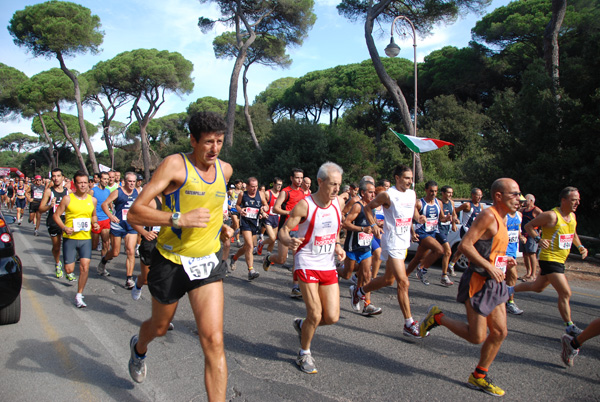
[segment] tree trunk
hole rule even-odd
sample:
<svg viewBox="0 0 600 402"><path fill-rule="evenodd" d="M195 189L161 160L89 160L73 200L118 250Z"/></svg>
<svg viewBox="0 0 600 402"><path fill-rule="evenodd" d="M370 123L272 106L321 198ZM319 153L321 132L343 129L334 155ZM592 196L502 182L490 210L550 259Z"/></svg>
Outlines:
<svg viewBox="0 0 600 402"><path fill-rule="evenodd" d="M375 12L374 8L371 3L368 10L365 22L365 37L369 53L376 72L380 80L391 96L394 102L400 111L405 129L408 135L416 136L413 125L408 105L401 89L395 81L387 73L380 58L374 41L372 35L374 21L384 8L382 4L378 4L379 13ZM420 157L416 154L415 163L414 182L423 182L422 167ZM415 109L415 118L417 112Z"/></svg>
<svg viewBox="0 0 600 402"><path fill-rule="evenodd" d="M86 166L84 158L80 150L72 136L69 134L67 126L62 119L59 105L57 104L57 117L58 121L57 124L63 129L63 133L69 142L72 146L78 158L80 164L81 170L89 176L89 172Z"/></svg>
<svg viewBox="0 0 600 402"><path fill-rule="evenodd" d="M553 91L556 101L560 100L559 89L559 50L558 37L563 20L565 16L567 5L567 0L552 0L552 16L550 21L546 27L544 34L544 51L545 67L548 74L552 79Z"/></svg>
<svg viewBox="0 0 600 402"><path fill-rule="evenodd" d="M41 112L38 111L38 116L40 120L40 123L42 127L45 138L49 145L48 146L49 151L50 155L51 165L51 169L58 168L58 164L55 160L54 155L54 144L48 132Z"/></svg>
<svg viewBox="0 0 600 402"><path fill-rule="evenodd" d="M86 126L84 116L81 98L81 93L77 77L66 67L61 53L57 53L57 57L59 61L62 71L70 78L74 85L75 97L77 107L80 130L80 134L86 146L90 160L92 164L93 173L99 173L98 165L93 147L88 135Z"/></svg>
<svg viewBox="0 0 600 402"><path fill-rule="evenodd" d="M250 134L255 146L259 151L261 148L256 137L251 117L249 110L249 104L247 90L247 85L248 81L247 77L247 73L249 65L244 65L243 82L243 88L244 102L245 100L244 107L244 113Z"/></svg>
<svg viewBox="0 0 600 402"><path fill-rule="evenodd" d="M140 136L142 152L142 157L144 168L144 176L147 183L150 179L150 157L148 137L146 129L149 123L149 119L145 119L139 122L140 126Z"/></svg>
<svg viewBox="0 0 600 402"><path fill-rule="evenodd" d="M110 138L109 131L109 127L103 127L104 137L108 152L110 160L110 167L112 171L114 168L114 149L112 144L112 140Z"/></svg>

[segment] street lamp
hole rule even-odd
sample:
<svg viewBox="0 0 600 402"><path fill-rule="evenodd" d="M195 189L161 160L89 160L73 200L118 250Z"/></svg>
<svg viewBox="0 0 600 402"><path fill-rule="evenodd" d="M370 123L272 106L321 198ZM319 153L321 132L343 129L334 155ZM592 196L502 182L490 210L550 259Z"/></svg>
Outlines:
<svg viewBox="0 0 600 402"><path fill-rule="evenodd" d="M36 169L37 161L35 159L31 159L30 162L31 165L32 163L34 167L33 170L33 174L35 177L36 173Z"/></svg>
<svg viewBox="0 0 600 402"><path fill-rule="evenodd" d="M385 54L389 57L397 57L400 52L400 48L394 41L394 28L398 20L405 20L411 26L413 36L414 58L414 131L414 136L418 136L417 131L417 86L418 82L417 67L417 55L416 32L412 21L406 17L401 15L394 18L391 27L391 34L390 43L385 49ZM416 155L413 151L413 174L415 174L416 162ZM401 31L397 29L397 32L400 36Z"/></svg>

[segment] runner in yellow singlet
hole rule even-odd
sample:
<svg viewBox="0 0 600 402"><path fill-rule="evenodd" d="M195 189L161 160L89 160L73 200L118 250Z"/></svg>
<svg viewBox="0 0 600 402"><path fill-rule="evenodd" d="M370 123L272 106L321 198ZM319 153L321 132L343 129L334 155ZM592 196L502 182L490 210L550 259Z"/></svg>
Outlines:
<svg viewBox="0 0 600 402"><path fill-rule="evenodd" d="M76 280L74 272L77 253L80 258L80 276L78 284L78 291L75 298L75 305L80 309L88 306L83 300L83 293L88 277L92 246L91 229L98 230L99 226L97 222L96 207L96 199L89 195L89 178L85 172L79 171L74 175L75 193L64 195L53 216L55 222L63 232L63 250L64 266L67 280L71 282ZM60 218L65 211L65 222Z"/></svg>
<svg viewBox="0 0 600 402"><path fill-rule="evenodd" d="M560 206L540 214L524 226L528 235L536 241L541 249L539 258L540 274L534 282L527 282L519 284L514 287L515 292L531 291L539 293L551 284L558 293L558 308L566 328L566 333L570 336L578 336L582 331L571 320L570 298L571 290L564 272L564 264L570 252L572 244L576 246L583 259L587 258L588 251L582 244L576 232L576 219L575 212L580 203L580 196L577 188L569 186L563 189L559 195ZM537 231L536 227L541 229L541 234Z"/></svg>
<svg viewBox="0 0 600 402"><path fill-rule="evenodd" d="M218 159L222 147L226 125L222 117L213 112L199 112L191 114L189 122L191 153L172 155L164 159L129 211L128 218L132 224L148 226L161 226L148 277L148 287L152 297L152 316L142 324L138 335L134 335L130 341L129 373L135 382L142 383L146 376L145 358L149 343L157 337L165 335L176 311L179 299L187 293L196 321L200 341L205 359L205 385L209 400L224 400L226 395L227 371L223 339L223 319L224 297L222 280L226 273L226 264L223 260L220 241L228 241L233 234L233 229L223 224L223 206L226 195L226 184L233 173L230 165ZM162 211L158 211L148 204L157 196L162 197Z"/></svg>

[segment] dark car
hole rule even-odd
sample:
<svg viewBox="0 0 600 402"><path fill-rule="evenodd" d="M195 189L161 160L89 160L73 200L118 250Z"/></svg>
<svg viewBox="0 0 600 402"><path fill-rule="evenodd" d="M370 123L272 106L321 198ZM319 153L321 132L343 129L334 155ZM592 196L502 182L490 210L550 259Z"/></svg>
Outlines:
<svg viewBox="0 0 600 402"><path fill-rule="evenodd" d="M22 284L22 264L15 252L14 239L8 225L15 222L15 217L5 216L0 212L0 325L11 324L17 323L20 319L21 307L20 293Z"/></svg>

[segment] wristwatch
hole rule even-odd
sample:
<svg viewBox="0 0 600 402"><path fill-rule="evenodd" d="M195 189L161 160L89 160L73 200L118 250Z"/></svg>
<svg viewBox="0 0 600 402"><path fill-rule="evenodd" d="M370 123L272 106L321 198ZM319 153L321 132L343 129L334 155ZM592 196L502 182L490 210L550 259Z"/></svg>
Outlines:
<svg viewBox="0 0 600 402"><path fill-rule="evenodd" d="M181 213L179 212L174 212L171 217L172 225L175 229L180 229L181 227L180 225L179 227L179 222L181 215Z"/></svg>

